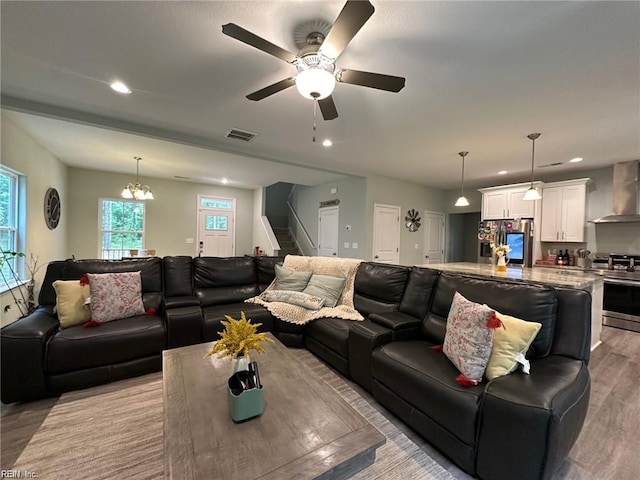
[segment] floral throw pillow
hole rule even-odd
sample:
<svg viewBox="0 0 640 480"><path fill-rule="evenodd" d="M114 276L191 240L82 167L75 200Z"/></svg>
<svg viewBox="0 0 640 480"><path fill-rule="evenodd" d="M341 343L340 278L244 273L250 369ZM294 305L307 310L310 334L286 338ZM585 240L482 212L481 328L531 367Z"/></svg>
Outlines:
<svg viewBox="0 0 640 480"><path fill-rule="evenodd" d="M91 297L91 321L99 323L103 323L119 319L145 314L141 289L141 272L136 272L93 274L87 274Z"/></svg>
<svg viewBox="0 0 640 480"><path fill-rule="evenodd" d="M493 330L502 324L497 317L495 311L487 306L470 301L456 291L447 320L446 332L443 347L443 351L461 373L456 379L459 385L467 387L476 385L481 381L491 354Z"/></svg>

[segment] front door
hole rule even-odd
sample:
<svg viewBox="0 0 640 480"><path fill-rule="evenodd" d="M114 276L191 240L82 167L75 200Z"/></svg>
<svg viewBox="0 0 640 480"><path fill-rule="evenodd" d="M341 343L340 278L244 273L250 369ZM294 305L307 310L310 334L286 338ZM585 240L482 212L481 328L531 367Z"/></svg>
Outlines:
<svg viewBox="0 0 640 480"><path fill-rule="evenodd" d="M424 214L424 258L424 264L432 264L443 263L444 257L444 214L441 213L425 211Z"/></svg>
<svg viewBox="0 0 640 480"><path fill-rule="evenodd" d="M230 257L235 255L235 199L217 198L212 197L198 196L198 254L203 256L226 257Z"/></svg>
<svg viewBox="0 0 640 480"><path fill-rule="evenodd" d="M400 207L380 204L374 204L373 233L373 261L382 263L393 264L399 264L400 226Z"/></svg>
<svg viewBox="0 0 640 480"><path fill-rule="evenodd" d="M318 227L318 256L338 256L338 250L339 216L339 209L339 206L319 208Z"/></svg>

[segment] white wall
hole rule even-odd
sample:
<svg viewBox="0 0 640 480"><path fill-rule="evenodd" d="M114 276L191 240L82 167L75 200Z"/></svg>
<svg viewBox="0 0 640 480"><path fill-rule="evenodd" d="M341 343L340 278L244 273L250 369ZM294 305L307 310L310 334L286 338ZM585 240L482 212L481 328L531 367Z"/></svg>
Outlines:
<svg viewBox="0 0 640 480"><path fill-rule="evenodd" d="M1 145L1 156L2 164L26 176L26 253L38 256L39 262L43 266L36 277L36 296L47 265L50 261L66 258L70 253L66 243L66 230L69 223L69 204L67 190L67 167L18 126L2 114ZM49 230L44 221L44 194L49 187L55 187L61 196L61 220L56 230ZM8 314L4 314L4 306L12 303L10 295L5 293L1 298L1 324L5 325L16 318L18 310L15 306L9 310Z"/></svg>
<svg viewBox="0 0 640 480"><path fill-rule="evenodd" d="M175 181L164 179L140 177L140 183L150 185L155 198L146 202L145 248L156 249L157 256L180 255L197 255L197 194L236 199L236 255L252 254L253 250L253 209L254 195L252 190ZM99 254L98 229L98 198L118 198L124 186L133 179L131 175L118 174L78 168L69 168L69 185L73 186L69 193L70 209L68 231L68 246L77 258L96 258ZM194 238L194 244L186 244L186 238Z"/></svg>

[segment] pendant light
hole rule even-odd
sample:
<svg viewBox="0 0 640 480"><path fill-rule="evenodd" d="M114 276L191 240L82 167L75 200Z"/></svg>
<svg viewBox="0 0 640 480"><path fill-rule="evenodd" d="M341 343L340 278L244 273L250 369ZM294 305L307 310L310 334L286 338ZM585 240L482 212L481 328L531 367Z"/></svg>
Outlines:
<svg viewBox="0 0 640 480"><path fill-rule="evenodd" d="M149 186L147 185L141 185L139 182L139 163L142 157L133 157L136 161L136 178L135 183L128 183L126 187L122 190L121 197L127 199L146 200L150 200L154 199L154 197Z"/></svg>
<svg viewBox="0 0 640 480"><path fill-rule="evenodd" d="M535 140L540 137L541 133L532 133L527 136L532 142L532 149L531 172L531 181L530 188L526 192L522 200L533 200L531 201L539 200L542 198L537 189L533 187L534 175L534 166L535 144Z"/></svg>
<svg viewBox="0 0 640 480"><path fill-rule="evenodd" d="M464 195L464 164L465 158L469 152L464 151L458 153L462 158L462 168L461 191L461 196L456 200L455 206L458 207L469 206L469 202Z"/></svg>

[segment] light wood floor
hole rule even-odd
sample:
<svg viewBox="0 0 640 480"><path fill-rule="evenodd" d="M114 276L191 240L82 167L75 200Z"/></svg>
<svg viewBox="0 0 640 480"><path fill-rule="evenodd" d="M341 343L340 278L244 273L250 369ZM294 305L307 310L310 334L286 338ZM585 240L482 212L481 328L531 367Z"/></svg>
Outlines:
<svg viewBox="0 0 640 480"><path fill-rule="evenodd" d="M638 480L640 476L640 334L603 326L602 343L591 355L590 370L592 383L590 405L584 427L567 461L553 480ZM19 405L2 405L1 434L1 468L10 468L45 418L55 399L48 399ZM468 480L472 478L463 472L377 403L365 392L355 384L350 384L426 452L446 469L458 480Z"/></svg>

